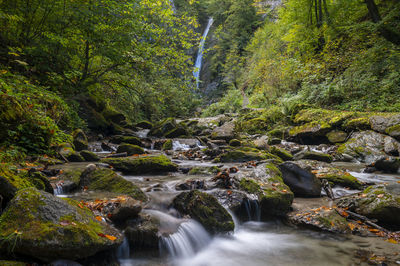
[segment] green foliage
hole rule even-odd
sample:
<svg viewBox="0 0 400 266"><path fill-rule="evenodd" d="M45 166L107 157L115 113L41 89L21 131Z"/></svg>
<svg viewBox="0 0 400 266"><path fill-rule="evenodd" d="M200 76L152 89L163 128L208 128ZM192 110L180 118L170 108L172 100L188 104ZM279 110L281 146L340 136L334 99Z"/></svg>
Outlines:
<svg viewBox="0 0 400 266"><path fill-rule="evenodd" d="M223 98L219 101L210 105L202 112L202 116L205 117L213 116L226 113L230 113L239 111L242 107L242 100L243 102L242 96L239 90L232 89L227 91Z"/></svg>

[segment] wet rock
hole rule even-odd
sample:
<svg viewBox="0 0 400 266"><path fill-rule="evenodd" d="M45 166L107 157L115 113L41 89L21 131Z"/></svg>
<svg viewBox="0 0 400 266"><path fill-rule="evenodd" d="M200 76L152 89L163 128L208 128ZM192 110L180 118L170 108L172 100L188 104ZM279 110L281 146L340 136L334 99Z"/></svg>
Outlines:
<svg viewBox="0 0 400 266"><path fill-rule="evenodd" d="M124 143L119 146L118 145L117 153L122 153L126 152L128 156L136 155L139 154L143 154L145 153L143 149L143 148L140 147L136 145L130 144L126 144Z"/></svg>
<svg viewBox="0 0 400 266"><path fill-rule="evenodd" d="M333 161L333 157L331 155L319 152L309 151L304 151L297 154L296 153L295 159L298 160L304 160L304 159L320 161L329 163Z"/></svg>
<svg viewBox="0 0 400 266"><path fill-rule="evenodd" d="M349 210L365 216L369 218L378 220L378 223L398 229L400 228L400 183L392 183L394 184L372 186L367 188L361 193L357 195L345 197L339 200L338 205L339 207L348 208Z"/></svg>
<svg viewBox="0 0 400 266"><path fill-rule="evenodd" d="M143 145L140 139L134 136L128 136L116 135L111 138L110 142L114 144L119 144L123 143L135 145L139 146L143 146Z"/></svg>
<svg viewBox="0 0 400 266"><path fill-rule="evenodd" d="M253 141L253 143L257 149L264 150L269 150L269 145L268 143L269 137L265 135L263 136L262 136Z"/></svg>
<svg viewBox="0 0 400 266"><path fill-rule="evenodd" d="M80 152L80 155L86 160L84 161L91 162L96 162L100 160L100 159L95 153L85 150L84 150Z"/></svg>
<svg viewBox="0 0 400 266"><path fill-rule="evenodd" d="M81 129L77 129L72 133L73 139L73 143L75 147L75 150L78 151L87 150L88 148L88 142L87 138L85 134Z"/></svg>
<svg viewBox="0 0 400 266"><path fill-rule="evenodd" d="M331 130L331 126L327 123L322 121L318 122L319 121L313 121L300 126L296 126L289 130L289 135L288 139L302 144L316 144L327 143L328 141L326 134Z"/></svg>
<svg viewBox="0 0 400 266"><path fill-rule="evenodd" d="M128 197L129 198L125 198L119 202L115 203L111 203L105 206L102 211L113 223L118 224L122 224L126 222L127 220L134 219L138 217L138 215L142 209L142 205L141 202L132 198Z"/></svg>
<svg viewBox="0 0 400 266"><path fill-rule="evenodd" d="M242 145L241 141L240 141L236 139L233 139L229 141L229 146L236 147L240 147Z"/></svg>
<svg viewBox="0 0 400 266"><path fill-rule="evenodd" d="M310 172L303 169L296 164L288 162L279 165L279 168L282 173L283 180L286 185L288 185L293 192L295 196L304 197L319 197L321 193L321 183L315 175Z"/></svg>
<svg viewBox="0 0 400 266"><path fill-rule="evenodd" d="M101 148L105 151L110 152L112 152L116 150L110 145L108 143L102 142L101 144Z"/></svg>
<svg viewBox="0 0 400 266"><path fill-rule="evenodd" d="M114 248L121 244L122 240L122 236L118 231L104 223L97 221L91 211L83 206L81 209L79 202L69 199L62 199L55 197L48 193L32 188L28 188L18 192L2 215L0 223L0 237L2 240L0 247L5 254L9 246L14 245L13 253L30 256L46 262L48 262L58 259L67 259L74 260L91 256L100 251ZM109 235L113 240L102 236Z"/></svg>
<svg viewBox="0 0 400 266"><path fill-rule="evenodd" d="M159 244L160 236L159 232L160 222L157 218L144 213L140 213L138 218L132 221L129 221L127 226L125 230L125 235L127 238L131 247L135 247L137 249L144 249L159 250Z"/></svg>
<svg viewBox="0 0 400 266"><path fill-rule="evenodd" d="M188 180L182 183L178 184L175 186L176 190L201 190L206 189L205 182L204 180Z"/></svg>
<svg viewBox="0 0 400 266"><path fill-rule="evenodd" d="M1 211L15 195L17 191L17 188L6 178L2 176L0 176L0 203Z"/></svg>
<svg viewBox="0 0 400 266"><path fill-rule="evenodd" d="M338 154L346 154L351 156L362 162L369 164L375 161L380 157L386 155L384 151L385 149L385 142L386 144L386 150L390 151L389 143L397 142L397 141L388 136L372 131L355 132L349 140L345 143L339 146L338 150Z"/></svg>
<svg viewBox="0 0 400 266"><path fill-rule="evenodd" d="M110 169L102 168L97 168L93 165L87 167L80 177L80 187L85 187L90 190L97 191L107 191L129 196L137 200L146 201L147 199L146 195L142 192L140 188L120 176Z"/></svg>
<svg viewBox="0 0 400 266"><path fill-rule="evenodd" d="M235 123L234 121L230 121L225 123L221 126L214 129L211 134L211 138L214 139L219 139L228 141L234 139L236 135L235 132Z"/></svg>
<svg viewBox="0 0 400 266"><path fill-rule="evenodd" d="M172 206L182 214L185 215L189 215L195 220L196 220L204 226L206 230L213 234L220 233L226 233L234 230L234 224L233 220L231 216L220 204L215 197L206 193L195 190L188 192L183 192L176 197L173 201L173 205Z"/></svg>
<svg viewBox="0 0 400 266"><path fill-rule="evenodd" d="M127 174L141 174L152 173L169 172L173 172L178 170L177 165L171 162L169 158L163 155L158 156L140 156L136 158L110 158L102 159L101 161L108 164L112 165L117 170Z"/></svg>
<svg viewBox="0 0 400 266"><path fill-rule="evenodd" d="M329 141L329 142L334 143L341 143L346 141L348 135L347 133L343 131L339 131L335 130L330 132L326 135Z"/></svg>
<svg viewBox="0 0 400 266"><path fill-rule="evenodd" d="M162 150L166 151L167 150L172 150L173 148L173 141L170 139L166 141L165 142L162 146Z"/></svg>
<svg viewBox="0 0 400 266"><path fill-rule="evenodd" d="M217 157L215 161L218 162L224 162L222 163L231 162L238 162L259 161L269 159L275 159L279 161L281 161L279 157L272 154L252 148L245 147L241 148L231 149L223 153Z"/></svg>
<svg viewBox="0 0 400 266"><path fill-rule="evenodd" d="M399 142L394 139L389 137L385 137L384 140L384 152L389 155L394 156L399 156L400 146Z"/></svg>
<svg viewBox="0 0 400 266"><path fill-rule="evenodd" d="M370 118L370 123L373 130L384 134L387 129L389 132L386 132L390 134L390 127L392 130L395 126L400 124L400 115L398 114L389 114L384 116L380 115L372 116Z"/></svg>
<svg viewBox="0 0 400 266"><path fill-rule="evenodd" d="M29 180L37 189L42 190L53 195L54 191L48 178L43 174L39 172L31 172L28 178Z"/></svg>
<svg viewBox="0 0 400 266"><path fill-rule="evenodd" d="M213 167L196 167L192 168L189 172L189 175L207 175L216 174L222 170L220 168L216 166L211 166Z"/></svg>
<svg viewBox="0 0 400 266"><path fill-rule="evenodd" d="M381 171L388 173L399 173L400 171L400 158L396 157L385 156L381 156L374 162L370 165Z"/></svg>
<svg viewBox="0 0 400 266"><path fill-rule="evenodd" d="M141 128L146 129L150 129L154 126L153 125L151 122L147 121L142 121L138 123L134 126Z"/></svg>
<svg viewBox="0 0 400 266"><path fill-rule="evenodd" d="M276 146L272 146L270 149L270 152L275 155L282 159L284 161L289 161L293 159L292 153L291 155L287 150L286 152L286 150Z"/></svg>
<svg viewBox="0 0 400 266"><path fill-rule="evenodd" d="M175 138L179 137L186 136L189 134L187 130L187 129L182 126L177 126L177 127L171 130L164 134L165 137L168 138Z"/></svg>
<svg viewBox="0 0 400 266"><path fill-rule="evenodd" d="M168 118L158 123L153 126L149 133L149 136L161 137L174 138L188 135L187 128L182 124L178 124L174 118Z"/></svg>

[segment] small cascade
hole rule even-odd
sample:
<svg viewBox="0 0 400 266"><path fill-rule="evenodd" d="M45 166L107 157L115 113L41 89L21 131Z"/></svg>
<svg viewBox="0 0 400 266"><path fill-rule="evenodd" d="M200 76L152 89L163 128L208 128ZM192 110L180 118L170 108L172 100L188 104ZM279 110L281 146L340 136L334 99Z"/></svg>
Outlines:
<svg viewBox="0 0 400 266"><path fill-rule="evenodd" d="M150 150L154 150L155 145L155 141L153 140L151 144Z"/></svg>
<svg viewBox="0 0 400 266"><path fill-rule="evenodd" d="M246 198L246 199L243 200L243 203L242 203L247 213L248 219L248 221L260 221L261 219L261 212L258 200L251 200Z"/></svg>
<svg viewBox="0 0 400 266"><path fill-rule="evenodd" d="M65 194L63 188L62 183L58 183L57 182L56 187L54 190L54 195L59 196L63 195Z"/></svg>
<svg viewBox="0 0 400 266"><path fill-rule="evenodd" d="M196 85L198 89L199 87L200 77L200 73L202 64L202 60L204 51L205 42L209 31L214 21L214 19L213 18L209 18L208 24L204 32L200 43L196 61L195 64L195 68L193 72L193 74L196 80Z"/></svg>
<svg viewBox="0 0 400 266"><path fill-rule="evenodd" d="M211 241L211 237L201 225L197 222L193 220L189 220L180 224L177 232L168 236L161 237L160 244L160 248L161 252L164 252L174 258L187 258L195 255L199 250L203 248Z"/></svg>
<svg viewBox="0 0 400 266"><path fill-rule="evenodd" d="M122 259L129 259L130 255L130 248L129 243L126 237L124 237L122 244L118 247L117 252L117 258L121 260Z"/></svg>
<svg viewBox="0 0 400 266"><path fill-rule="evenodd" d="M190 149L191 148L190 145L185 144L181 143L178 141L173 141L173 150L176 151L186 151Z"/></svg>
<svg viewBox="0 0 400 266"><path fill-rule="evenodd" d="M150 131L150 129L141 129L143 130L136 131L135 134L136 136L143 139L143 138L147 138L148 134Z"/></svg>

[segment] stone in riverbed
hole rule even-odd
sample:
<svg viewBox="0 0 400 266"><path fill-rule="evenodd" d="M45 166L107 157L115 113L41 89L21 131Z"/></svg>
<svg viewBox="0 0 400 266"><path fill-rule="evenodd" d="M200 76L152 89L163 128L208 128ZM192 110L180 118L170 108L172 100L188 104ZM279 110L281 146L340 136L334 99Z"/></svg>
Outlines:
<svg viewBox="0 0 400 266"><path fill-rule="evenodd" d="M131 182L116 174L113 170L105 168L97 168L92 164L93 168L88 166L82 174L80 178L80 187L86 187L90 190L97 191L104 191L116 193L129 196L137 200L146 201L147 199L146 195L142 191L142 190Z"/></svg>
<svg viewBox="0 0 400 266"><path fill-rule="evenodd" d="M110 142L114 144L119 144L123 143L135 145L139 146L143 146L143 144L139 138L132 136L128 136L116 135L111 138Z"/></svg>
<svg viewBox="0 0 400 266"><path fill-rule="evenodd" d="M333 157L331 155L319 152L309 151L306 151L296 154L295 159L297 160L301 160L305 159L312 160L320 161L329 163L333 161Z"/></svg>
<svg viewBox="0 0 400 266"><path fill-rule="evenodd" d="M384 184L369 187L359 194L342 198L338 203L338 207L349 208L349 210L365 216L372 219L377 219L378 223L392 227L398 230L400 227L400 183L394 183L386 185Z"/></svg>
<svg viewBox="0 0 400 266"><path fill-rule="evenodd" d="M153 125L151 122L147 121L142 121L138 123L134 126L139 127L145 129L150 129L154 126Z"/></svg>
<svg viewBox="0 0 400 266"><path fill-rule="evenodd" d="M125 235L131 247L135 247L135 249L145 249L158 250L159 248L160 232L159 234L160 221L156 217L148 215L149 214L140 213L138 218L134 220L128 222L128 225L125 230Z"/></svg>
<svg viewBox="0 0 400 266"><path fill-rule="evenodd" d="M246 147L243 147L239 148L231 149L217 157L215 161L218 162L240 162L255 161L259 161L269 159L274 159L278 161L282 161L281 160L278 156L262 151L252 148Z"/></svg>
<svg viewBox="0 0 400 266"><path fill-rule="evenodd" d="M331 143L340 143L344 142L347 138L348 134L346 132L342 131L335 131L337 130L329 132L326 136Z"/></svg>
<svg viewBox="0 0 400 266"><path fill-rule="evenodd" d="M88 141L86 136L84 132L80 129L76 129L72 134L73 138L73 143L75 147L75 150L78 151L87 150L88 148Z"/></svg>
<svg viewBox="0 0 400 266"><path fill-rule="evenodd" d="M140 147L136 145L123 143L119 147L118 145L117 153L122 153L126 152L128 156L136 155L139 154L143 154L145 153L143 149Z"/></svg>
<svg viewBox="0 0 400 266"><path fill-rule="evenodd" d="M190 215L192 219L196 220L204 226L206 230L213 234L222 233L226 233L234 230L234 224L233 220L231 216L220 204L215 197L206 193L195 190L188 192L183 192L176 197L173 201L172 206L182 214L185 215Z"/></svg>
<svg viewBox="0 0 400 266"><path fill-rule="evenodd" d="M172 163L170 159L163 155L158 156L141 156L134 158L131 157L127 158L110 158L102 159L101 161L109 164L113 166L116 170L121 171L126 174L145 174L149 173L172 172L177 171L178 169L176 164Z"/></svg>
<svg viewBox="0 0 400 266"><path fill-rule="evenodd" d="M116 247L122 242L122 235L115 229L102 222L97 221L91 211L85 207L81 206L79 202L69 199L60 199L48 193L32 188L27 188L18 192L2 215L0 221L0 247L2 251L6 253L11 245L15 245L13 251L16 254L30 256L36 258L45 262L49 262L57 259L67 259L74 260L91 256L98 252ZM107 234L111 239L107 238Z"/></svg>
<svg viewBox="0 0 400 266"><path fill-rule="evenodd" d="M113 223L118 224L122 224L126 222L128 220L133 219L138 217L138 215L142 209L142 205L141 202L129 197L127 197L122 199L118 202L112 203L112 202L108 204L104 207L102 211Z"/></svg>
<svg viewBox="0 0 400 266"><path fill-rule="evenodd" d="M271 153L279 157L284 161L289 161L293 159L293 157L291 153L282 148L276 146L272 146L270 150Z"/></svg>
<svg viewBox="0 0 400 266"><path fill-rule="evenodd" d="M321 183L315 175L308 171L300 167L296 164L288 162L279 165L279 169L281 170L284 183L289 186L295 195L301 197L320 197L321 191Z"/></svg>
<svg viewBox="0 0 400 266"><path fill-rule="evenodd" d="M230 121L225 123L221 126L214 129L213 130L211 134L211 138L213 139L217 139L229 141L235 138L236 135L235 130L235 123L234 121Z"/></svg>
<svg viewBox="0 0 400 266"><path fill-rule="evenodd" d="M86 160L84 161L91 162L96 162L100 160L100 159L95 153L85 150L84 150L80 152L80 155Z"/></svg>

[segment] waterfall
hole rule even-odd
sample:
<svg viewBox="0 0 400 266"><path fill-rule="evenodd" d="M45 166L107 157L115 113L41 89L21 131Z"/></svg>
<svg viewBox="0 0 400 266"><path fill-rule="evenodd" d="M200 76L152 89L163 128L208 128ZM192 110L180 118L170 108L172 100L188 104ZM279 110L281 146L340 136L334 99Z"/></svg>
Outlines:
<svg viewBox="0 0 400 266"><path fill-rule="evenodd" d="M243 201L244 206L247 213L248 219L248 221L260 221L261 219L261 211L259 205L258 200L250 200L246 198Z"/></svg>
<svg viewBox="0 0 400 266"><path fill-rule="evenodd" d="M124 237L122 244L118 247L117 252L117 258L120 259L129 259L130 255L130 248L129 243L126 237Z"/></svg>
<svg viewBox="0 0 400 266"><path fill-rule="evenodd" d="M64 193L64 192L63 188L62 183L58 183L57 182L56 187L54 190L54 195L59 196L63 195Z"/></svg>
<svg viewBox="0 0 400 266"><path fill-rule="evenodd" d="M200 74L202 62L202 60L204 49L206 38L211 27L214 21L213 18L209 18L208 24L205 30L200 43L196 61L195 64L195 68L193 72L193 74L196 79L196 84L197 88L199 88Z"/></svg>
<svg viewBox="0 0 400 266"><path fill-rule="evenodd" d="M199 223L193 220L189 220L180 224L177 232L167 236L162 236L160 242L160 250L165 252L169 255L174 258L185 258L193 256L201 249L207 245L211 241L211 237Z"/></svg>

